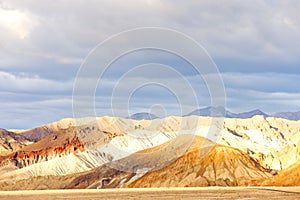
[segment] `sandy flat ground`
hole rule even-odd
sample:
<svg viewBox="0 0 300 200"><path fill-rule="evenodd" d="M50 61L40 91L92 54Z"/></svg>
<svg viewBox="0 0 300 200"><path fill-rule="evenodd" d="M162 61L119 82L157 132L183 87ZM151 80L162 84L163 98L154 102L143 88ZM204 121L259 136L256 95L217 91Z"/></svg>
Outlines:
<svg viewBox="0 0 300 200"><path fill-rule="evenodd" d="M272 199L300 199L300 187L210 187L206 188L162 188L140 189L116 189L82 190L54 190L32 191L6 191L0 192L0 199L71 199L140 199L144 200L163 199L234 199L263 199L267 200Z"/></svg>

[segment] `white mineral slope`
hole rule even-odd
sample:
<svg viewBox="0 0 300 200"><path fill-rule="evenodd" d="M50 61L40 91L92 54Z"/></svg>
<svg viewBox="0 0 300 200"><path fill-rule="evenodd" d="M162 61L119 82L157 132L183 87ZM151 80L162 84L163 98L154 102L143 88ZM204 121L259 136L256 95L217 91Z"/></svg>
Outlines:
<svg viewBox="0 0 300 200"><path fill-rule="evenodd" d="M300 121L291 121L283 119L273 118L264 118L261 116L257 116L247 120L235 119L226 119L224 125L224 129L220 131L220 136L217 142L221 144L237 148L245 152L254 158L258 160L261 165L268 169L272 169L279 170L287 168L294 163L300 158L300 148L299 150L300 133L299 129Z"/></svg>
<svg viewBox="0 0 300 200"><path fill-rule="evenodd" d="M210 127L200 126L196 129L192 131L197 135L205 137L219 144L236 148L241 150L257 160L261 165L267 169L281 170L286 168L293 164L300 158L299 141L299 130L296 124L300 125L299 122L290 121L282 119L270 118L265 119L261 116L257 116L250 119L225 119L222 127L213 125ZM285 129L286 128L278 125L282 120L286 122L282 123L289 128Z"/></svg>
<svg viewBox="0 0 300 200"><path fill-rule="evenodd" d="M110 158L105 156L105 154L93 151L84 151L86 152L81 152L77 154L72 154L60 156L60 157L56 156L50 160L33 164L23 168L19 169L14 168L14 171L9 171L0 175L0 180L15 180L13 181L25 179L32 177L45 176L51 175L58 176L62 176L70 174L78 173L90 170L100 166L105 163L109 162Z"/></svg>

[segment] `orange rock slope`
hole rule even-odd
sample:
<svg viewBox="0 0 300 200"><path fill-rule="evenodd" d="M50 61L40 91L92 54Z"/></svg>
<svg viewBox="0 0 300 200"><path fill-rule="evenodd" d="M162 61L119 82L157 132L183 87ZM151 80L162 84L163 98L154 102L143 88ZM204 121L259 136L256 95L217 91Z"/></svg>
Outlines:
<svg viewBox="0 0 300 200"><path fill-rule="evenodd" d="M283 170L279 171L277 175L268 179L264 181L263 181L261 185L266 186L300 186L300 160L297 161L297 162L288 168Z"/></svg>
<svg viewBox="0 0 300 200"><path fill-rule="evenodd" d="M128 187L185 187L208 186L231 186L254 185L266 178L272 176L267 171L248 155L236 149L216 144L212 146L204 147L205 139L201 137L196 137L192 147L175 161L171 164L161 169L147 173L143 176L128 185Z"/></svg>

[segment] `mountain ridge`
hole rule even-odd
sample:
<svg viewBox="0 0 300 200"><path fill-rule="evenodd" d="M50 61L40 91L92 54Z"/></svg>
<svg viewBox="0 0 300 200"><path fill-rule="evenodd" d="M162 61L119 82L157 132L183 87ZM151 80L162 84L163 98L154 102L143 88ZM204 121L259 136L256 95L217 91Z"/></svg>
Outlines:
<svg viewBox="0 0 300 200"><path fill-rule="evenodd" d="M183 117L195 115L196 116L218 117L233 118L247 119L257 115L261 115L265 117L272 117L286 119L296 121L300 120L300 111L292 112L279 112L271 114L267 114L259 109L255 109L247 112L235 113L228 110L223 107L219 106L206 106L208 107L199 108L187 114L182 116ZM62 118L61 120L50 123L45 124L40 126L28 129L10 129L6 131L24 135L26 139L31 140L37 141L46 136L53 133L61 128L66 128L71 126L75 126L77 123L81 123L83 122L78 122L82 119L69 118ZM127 117L124 119L142 120L163 119L153 114L146 112L139 112ZM92 122L94 118L88 117L83 119L88 119ZM102 116L105 117L111 117L109 116ZM122 116L117 118L123 118Z"/></svg>
<svg viewBox="0 0 300 200"><path fill-rule="evenodd" d="M244 112L239 113L235 113L228 110L221 106L209 106L207 107L199 108L183 116L189 116L193 115L200 116L219 117L232 118L237 118L244 119L251 118L257 115L260 115L266 117L271 117L280 118L297 121L300 120L300 111L294 112L281 112L270 114L268 114L264 112L259 109L256 109Z"/></svg>
<svg viewBox="0 0 300 200"><path fill-rule="evenodd" d="M136 113L128 117L127 119L142 120L151 120L159 118L159 117L151 113L145 112L140 112Z"/></svg>

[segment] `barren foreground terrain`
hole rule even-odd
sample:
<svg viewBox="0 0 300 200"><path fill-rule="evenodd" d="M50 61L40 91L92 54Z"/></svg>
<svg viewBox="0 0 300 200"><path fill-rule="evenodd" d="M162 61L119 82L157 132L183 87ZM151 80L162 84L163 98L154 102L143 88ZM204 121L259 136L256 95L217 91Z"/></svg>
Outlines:
<svg viewBox="0 0 300 200"><path fill-rule="evenodd" d="M112 189L103 189L99 190L95 189L83 190L60 190L16 191L6 191L0 192L0 199L76 199L141 199L145 200L150 199L200 199L268 199L300 199L300 187L204 187L200 188L158 188Z"/></svg>

